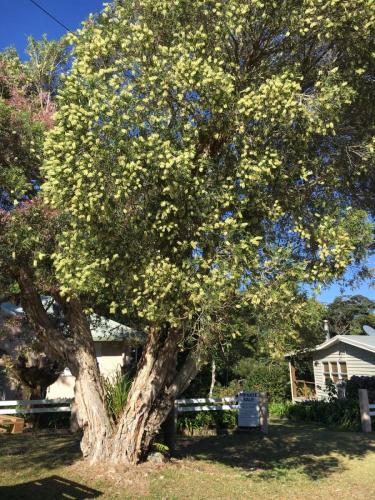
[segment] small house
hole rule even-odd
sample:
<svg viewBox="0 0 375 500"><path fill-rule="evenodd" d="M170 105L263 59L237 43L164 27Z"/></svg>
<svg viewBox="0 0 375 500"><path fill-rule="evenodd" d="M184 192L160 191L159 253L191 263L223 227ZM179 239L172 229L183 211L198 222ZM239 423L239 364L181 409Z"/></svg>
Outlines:
<svg viewBox="0 0 375 500"><path fill-rule="evenodd" d="M137 331L129 327L109 319L94 314L89 317L89 321L98 363L101 374L106 378L110 378L119 371L125 371L133 364L137 362L139 348L143 343L145 339L145 334ZM56 381L47 388L46 399L73 398L74 394L75 378L71 373L69 369L67 367Z"/></svg>
<svg viewBox="0 0 375 500"><path fill-rule="evenodd" d="M328 339L323 343L315 347L315 348L289 354L285 356L289 361L291 392L293 401L311 399L326 399L328 394L327 387L329 381L336 385L338 385L354 376L375 376L375 336L359 335L340 335ZM304 359L311 359L313 364L314 381L299 380L296 371L296 359Z"/></svg>
<svg viewBox="0 0 375 500"><path fill-rule="evenodd" d="M119 371L126 372L137 363L140 349L145 339L145 334L122 324L92 313L88 318L100 372L104 377L109 378ZM65 368L56 381L47 387L46 399L73 398L74 394L75 377L71 373L69 369ZM6 341L2 342L0 338L0 399L18 398L17 394L18 390L6 376L1 367L1 355L2 349L5 353L13 347ZM0 327L2 322L10 318L24 318L23 308L10 302L5 302L0 305ZM48 313L57 314L53 310L50 297L41 297Z"/></svg>

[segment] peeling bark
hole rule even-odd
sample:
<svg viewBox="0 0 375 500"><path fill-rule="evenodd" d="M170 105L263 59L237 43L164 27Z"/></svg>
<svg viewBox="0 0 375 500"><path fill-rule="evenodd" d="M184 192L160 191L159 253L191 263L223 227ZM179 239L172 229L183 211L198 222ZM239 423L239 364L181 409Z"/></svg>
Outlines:
<svg viewBox="0 0 375 500"><path fill-rule="evenodd" d="M178 332L171 330L163 341L161 332L152 332L147 343L136 378L133 383L126 406L115 436L112 460L116 462L135 464L145 459L151 447L152 443L162 424L167 418L173 407L175 399L188 386L199 370L199 358L191 353L188 357L180 370L176 373L176 367L180 336Z"/></svg>
<svg viewBox="0 0 375 500"><path fill-rule="evenodd" d="M84 457L93 462L107 459L110 454L113 424L106 407L105 397L89 325L78 300L65 301L60 295L56 297L63 309L65 318L70 328L71 338L67 339L62 331L55 326L42 305L39 294L34 285L31 273L27 270L22 269L19 278L22 305L39 338L43 341L49 354L57 359L62 360L76 378L75 391L75 409L78 422L83 431L83 437L81 443L81 449Z"/></svg>
<svg viewBox="0 0 375 500"><path fill-rule="evenodd" d="M213 392L215 386L216 380L216 364L214 359L212 359L211 366L211 382L209 392L208 398L212 398Z"/></svg>
<svg viewBox="0 0 375 500"><path fill-rule="evenodd" d="M106 405L105 397L98 370L96 360L83 349L79 349L75 354L74 364L76 365L76 371L72 371L76 378L75 389L75 395L76 415L79 426L83 431L83 436L80 445L84 458L87 458L92 463L108 459L110 455L112 443L113 423L109 416Z"/></svg>
<svg viewBox="0 0 375 500"><path fill-rule="evenodd" d="M179 349L182 338L181 332L170 328L152 330L148 337L122 416L116 427L109 415L90 329L79 300L66 301L62 296L54 296L63 309L65 319L69 325L70 333L69 339L53 323L44 309L38 293L33 284L32 275L26 270L21 271L19 281L22 293L22 305L39 338L44 341L47 353L63 361L76 378L74 412L83 434L81 449L84 457L92 463L109 461L117 463L136 464L145 459L161 426L168 416L174 404L175 398L186 389L199 370L200 360L197 351L191 351L180 369L176 370Z"/></svg>

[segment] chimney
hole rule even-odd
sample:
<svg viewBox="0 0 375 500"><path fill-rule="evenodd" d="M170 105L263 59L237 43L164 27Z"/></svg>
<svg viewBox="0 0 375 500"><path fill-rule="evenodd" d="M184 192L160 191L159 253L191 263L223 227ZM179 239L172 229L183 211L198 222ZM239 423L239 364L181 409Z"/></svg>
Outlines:
<svg viewBox="0 0 375 500"><path fill-rule="evenodd" d="M323 319L324 326L323 328L326 335L326 340L329 340L330 339L329 324L327 319L325 319L324 321Z"/></svg>

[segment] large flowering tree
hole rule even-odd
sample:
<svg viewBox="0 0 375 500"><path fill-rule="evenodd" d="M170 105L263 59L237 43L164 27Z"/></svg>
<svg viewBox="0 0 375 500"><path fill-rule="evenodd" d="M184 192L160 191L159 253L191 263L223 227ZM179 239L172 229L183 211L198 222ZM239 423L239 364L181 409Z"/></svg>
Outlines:
<svg viewBox="0 0 375 500"><path fill-rule="evenodd" d="M47 202L66 216L66 224L52 257L63 301L75 305L79 297L98 296L111 303L111 312L127 315L145 326L149 336L124 411L116 426L110 421L97 396L102 391L96 377L80 401L84 410L92 409L85 422L84 454L93 460L107 459L135 463L147 455L153 439L171 409L175 397L187 387L220 334L227 330L227 320L245 306L266 319L269 348L280 349L293 332L292 321L303 313L305 303L298 298L298 283L326 283L342 274L351 262L364 256L372 232L364 212L357 209L346 180L370 170L375 148L371 133L374 115L369 108L374 95L370 48L375 21L371 0L315 0L272 2L233 0L139 0L113 2L100 15L91 18L71 40L75 44L73 65L58 99L56 123L47 140L44 172L48 180L43 189ZM83 318L74 341L81 347L75 362L82 373L95 371L89 346Z"/></svg>

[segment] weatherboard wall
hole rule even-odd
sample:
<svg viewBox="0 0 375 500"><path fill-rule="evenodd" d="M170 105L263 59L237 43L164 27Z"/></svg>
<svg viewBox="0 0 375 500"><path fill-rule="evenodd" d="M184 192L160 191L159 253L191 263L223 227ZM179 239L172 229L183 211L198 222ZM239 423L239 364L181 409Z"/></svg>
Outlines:
<svg viewBox="0 0 375 500"><path fill-rule="evenodd" d="M359 376L375 376L375 353L341 342L337 344L315 352L313 353L313 361L314 375L316 395L318 399L326 399L327 395L326 386L323 373L323 362L346 362L348 375L348 379L354 375Z"/></svg>
<svg viewBox="0 0 375 500"><path fill-rule="evenodd" d="M375 353L370 352L360 348L350 345L346 345L346 357L348 370L348 374L349 378L354 375L361 376L375 376Z"/></svg>
<svg viewBox="0 0 375 500"><path fill-rule="evenodd" d="M101 342L94 342L95 349L98 363L101 374L107 377L112 377L120 369L124 362L124 358L126 350L126 346L125 342L111 341L105 341ZM67 368L62 375L60 375L56 381L47 388L46 399L57 399L61 398L68 399L74 397L75 378Z"/></svg>

